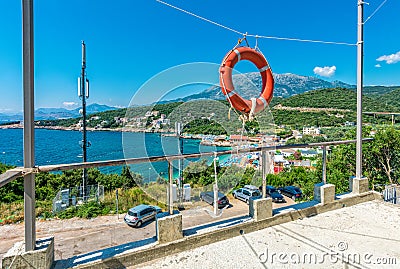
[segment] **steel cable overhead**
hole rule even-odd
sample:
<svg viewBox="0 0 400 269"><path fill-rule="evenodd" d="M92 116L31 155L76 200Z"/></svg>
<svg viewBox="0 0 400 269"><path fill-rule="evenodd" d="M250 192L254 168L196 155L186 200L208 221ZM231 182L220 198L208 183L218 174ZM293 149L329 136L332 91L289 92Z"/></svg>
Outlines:
<svg viewBox="0 0 400 269"><path fill-rule="evenodd" d="M364 24L372 18L385 4L387 1L388 0L384 0L371 14L364 22L363 24Z"/></svg>
<svg viewBox="0 0 400 269"><path fill-rule="evenodd" d="M192 16L199 19L217 26L235 33L243 36L259 38L267 39L282 40L290 41L305 42L311 43L330 44L339 45L354 46L358 45L355 43L341 42L306 39L295 38L281 37L261 35L252 34L248 34L232 28L216 22L198 15L178 7L170 4L161 0L154 0L166 6L170 7L174 9ZM377 11L377 10L370 16L371 18ZM382 7L384 3L378 8ZM386 2L387 0L383 1Z"/></svg>

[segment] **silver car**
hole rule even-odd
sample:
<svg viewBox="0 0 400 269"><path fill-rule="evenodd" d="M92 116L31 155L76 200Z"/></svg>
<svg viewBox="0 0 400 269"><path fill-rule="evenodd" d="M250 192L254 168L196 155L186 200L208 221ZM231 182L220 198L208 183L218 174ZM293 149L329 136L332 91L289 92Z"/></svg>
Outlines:
<svg viewBox="0 0 400 269"><path fill-rule="evenodd" d="M155 219L156 215L161 212L161 208L157 207L159 206L154 206L141 204L128 210L127 214L125 215L124 220L129 226L140 227L144 222Z"/></svg>
<svg viewBox="0 0 400 269"><path fill-rule="evenodd" d="M233 191L233 196L237 199L239 199L247 203L248 204L250 199L254 199L252 200L258 199L262 197L262 195L258 188L256 186L250 185L245 185L244 187Z"/></svg>

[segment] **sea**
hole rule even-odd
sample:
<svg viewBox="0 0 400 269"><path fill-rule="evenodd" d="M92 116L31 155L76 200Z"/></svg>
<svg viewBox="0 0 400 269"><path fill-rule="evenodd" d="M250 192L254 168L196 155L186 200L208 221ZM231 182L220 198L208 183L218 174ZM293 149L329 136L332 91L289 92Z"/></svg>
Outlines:
<svg viewBox="0 0 400 269"><path fill-rule="evenodd" d="M177 137L165 136L159 133L141 133L109 131L87 131L87 138L90 145L87 150L87 161L96 161L158 156L178 154L182 144L183 148L183 153L200 153L228 150L231 148L201 145L200 140L182 138L181 142ZM65 130L35 129L35 164L39 166L57 164L77 163L82 161L82 133L78 131ZM0 129L0 162L10 165L19 166L23 166L23 129ZM133 172L141 174L146 181L153 181L159 176L166 178L168 177L168 162L153 162L155 163L146 162L129 166ZM106 167L100 168L100 171L107 174L114 173L121 174L122 166L117 167ZM184 167L191 161L197 161L198 159L184 160ZM177 162L174 165L174 174L176 174L179 166ZM212 162L212 157L205 158L209 164Z"/></svg>

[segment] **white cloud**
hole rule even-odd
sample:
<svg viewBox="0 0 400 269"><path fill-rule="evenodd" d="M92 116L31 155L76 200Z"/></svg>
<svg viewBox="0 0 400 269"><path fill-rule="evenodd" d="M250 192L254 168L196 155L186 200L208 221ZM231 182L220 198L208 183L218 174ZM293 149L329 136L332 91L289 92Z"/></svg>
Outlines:
<svg viewBox="0 0 400 269"><path fill-rule="evenodd" d="M63 102L63 105L66 107L71 107L77 105L77 103L75 102L69 102L65 101L67 102Z"/></svg>
<svg viewBox="0 0 400 269"><path fill-rule="evenodd" d="M400 51L397 52L397 53L389 55L385 55L381 56L375 60L379 61L384 61L388 64L394 64L398 62L400 62Z"/></svg>
<svg viewBox="0 0 400 269"><path fill-rule="evenodd" d="M381 68L381 65L380 64L376 64L375 67L377 68Z"/></svg>
<svg viewBox="0 0 400 269"><path fill-rule="evenodd" d="M315 74L324 77L331 77L335 74L336 68L336 66L332 66L318 67L318 66L313 69L313 70Z"/></svg>

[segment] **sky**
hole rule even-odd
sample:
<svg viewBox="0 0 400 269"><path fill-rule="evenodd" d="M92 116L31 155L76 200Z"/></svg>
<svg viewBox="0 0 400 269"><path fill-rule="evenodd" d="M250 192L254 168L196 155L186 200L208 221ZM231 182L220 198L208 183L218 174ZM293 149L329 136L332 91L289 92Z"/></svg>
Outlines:
<svg viewBox="0 0 400 269"><path fill-rule="evenodd" d="M72 0L66 1L34 0L35 107L56 107L75 108L80 101L77 95L77 81L81 68L81 40L87 44L87 75L90 80L90 97L87 103L96 103L126 107L137 91L143 91L139 102L150 103L159 97L158 87L147 87L150 80L158 80L150 85L177 85L173 80L181 79L189 68L192 83L208 84L218 83L218 66L224 56L242 36L169 7L154 0ZM285 1L187 0L164 0L168 3L241 32L258 35L342 42L355 44L357 40L357 0L343 0L327 1L313 0L299 1L289 0ZM315 76L328 80L337 80L356 85L356 46L321 44L259 38L257 44L269 62L275 73L291 73L308 76ZM380 10L364 24L364 85L400 85L400 21L398 17L400 10L400 0L387 0ZM22 36L21 1L4 1L0 2L0 113L22 111ZM384 0L372 0L365 6L364 19L368 18ZM239 72L257 71L252 64L240 62L236 67ZM190 86L169 96L173 97L199 91L200 87ZM193 72L193 63L210 63L214 68ZM255 37L248 37L249 46L255 47Z"/></svg>

